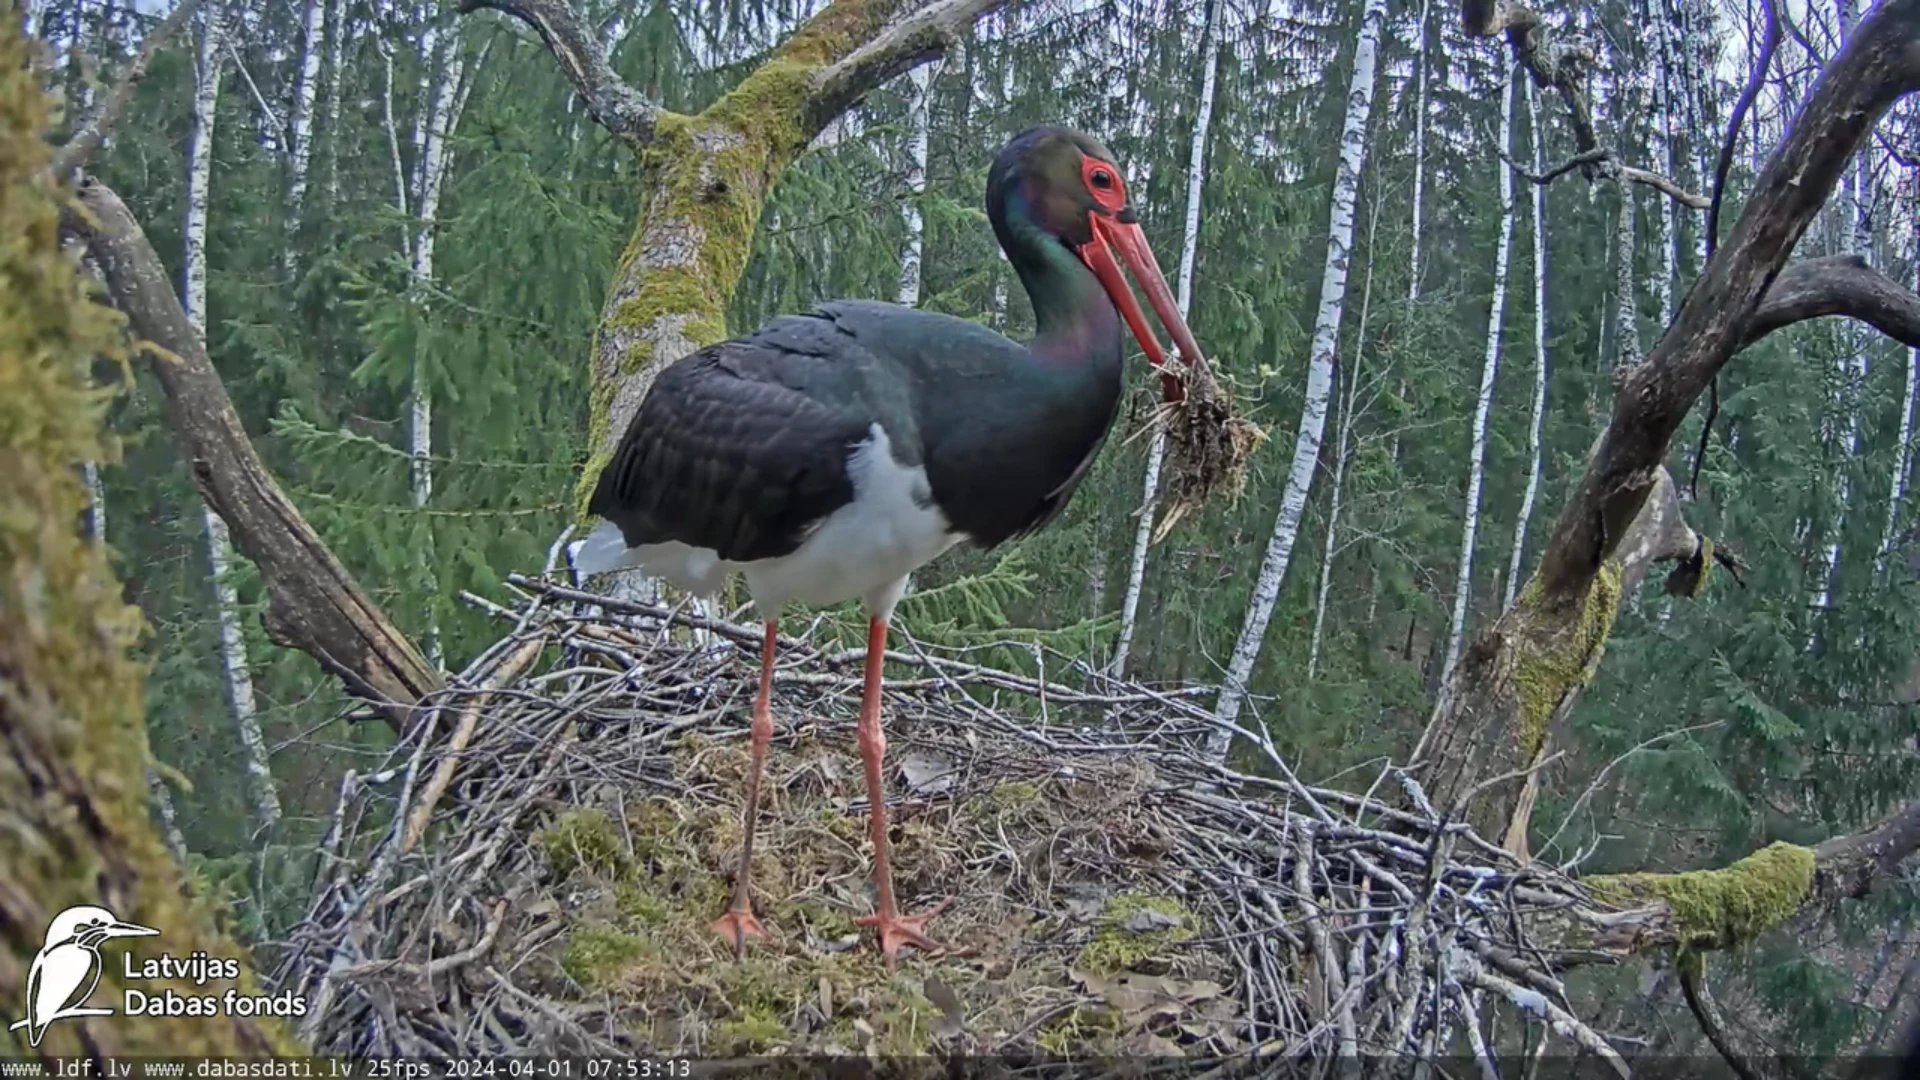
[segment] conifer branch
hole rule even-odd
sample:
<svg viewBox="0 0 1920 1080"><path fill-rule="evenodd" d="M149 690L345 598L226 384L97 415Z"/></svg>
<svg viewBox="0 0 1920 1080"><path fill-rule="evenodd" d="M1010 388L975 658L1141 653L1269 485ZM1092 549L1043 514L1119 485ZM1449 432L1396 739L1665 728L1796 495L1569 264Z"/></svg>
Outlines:
<svg viewBox="0 0 1920 1080"><path fill-rule="evenodd" d="M646 145L652 138L655 120L662 110L658 103L625 82L613 69L607 54L568 0L461 0L458 10L465 15L483 8L495 10L524 22L538 34L580 96L592 116L614 136L636 150Z"/></svg>

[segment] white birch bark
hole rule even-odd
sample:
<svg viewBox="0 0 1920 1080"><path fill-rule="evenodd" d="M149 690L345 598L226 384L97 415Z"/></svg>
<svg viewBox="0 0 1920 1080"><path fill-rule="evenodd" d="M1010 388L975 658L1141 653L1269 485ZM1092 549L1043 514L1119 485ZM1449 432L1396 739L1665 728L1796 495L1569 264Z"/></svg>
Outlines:
<svg viewBox="0 0 1920 1080"><path fill-rule="evenodd" d="M933 73L930 66L923 65L910 72L907 82L909 99L908 117L907 176L908 197L903 204L903 215L907 236L902 256L897 302L903 306L916 307L921 299L924 224L919 202L925 190L928 152L930 95Z"/></svg>
<svg viewBox="0 0 1920 1080"><path fill-rule="evenodd" d="M1431 0L1422 0L1416 37L1413 63L1416 71L1414 146L1414 165L1410 238L1409 303L1417 302L1420 296L1423 210L1428 102L1428 84L1427 31ZM1398 448L1396 439L1394 457L1397 462Z"/></svg>
<svg viewBox="0 0 1920 1080"><path fill-rule="evenodd" d="M1189 309L1196 256L1205 173L1205 148L1216 98L1220 12L1225 0L1212 0L1207 5L1207 20L1203 35L1202 83L1191 143L1182 250L1178 269L1176 303L1184 319ZM1166 451L1166 429L1156 427L1149 444L1135 538L1133 543L1117 641L1110 671L1114 678L1124 678L1137 625L1138 608L1143 590L1146 564L1159 503L1159 484Z"/></svg>
<svg viewBox="0 0 1920 1080"><path fill-rule="evenodd" d="M300 59L294 90L289 132L289 180L285 222L287 239L284 249L284 267L290 279L298 269L294 241L301 222L308 181L314 112L320 78L323 52L326 46L324 22L326 7L322 0L304 0L303 31Z"/></svg>
<svg viewBox="0 0 1920 1080"><path fill-rule="evenodd" d="M1904 392L1896 443L1896 460L1891 474L1885 524L1881 541L1876 550L1875 576L1877 581L1884 573L1887 557L1893 546L1900 522L1902 504L1906 494L1906 483L1912 460L1916 413L1920 408L1920 348L1909 349ZM1915 218L1911 260L1915 266L1915 285L1920 288L1920 218ZM1920 176L1916 176L1915 188L1920 189Z"/></svg>
<svg viewBox="0 0 1920 1080"><path fill-rule="evenodd" d="M325 129L329 143L325 181L326 205L336 205L338 197L339 163L341 154L339 118L345 78L344 57L346 0L328 0L325 31L327 43L326 66Z"/></svg>
<svg viewBox="0 0 1920 1080"><path fill-rule="evenodd" d="M89 461L83 464L83 479L88 495L88 534L94 540L102 544L106 543L106 512L102 480L97 463Z"/></svg>
<svg viewBox="0 0 1920 1080"><path fill-rule="evenodd" d="M1535 382L1529 433L1529 473L1518 512L1502 602L1502 611L1512 605L1521 576L1527 532L1542 473L1541 440L1548 377L1546 283L1546 191L1543 185L1531 184L1533 236ZM1540 119L1535 88L1530 79L1523 79L1533 146L1533 163L1536 176L1545 173L1544 132Z"/></svg>
<svg viewBox="0 0 1920 1080"><path fill-rule="evenodd" d="M1350 457L1353 427L1357 413L1361 369L1369 323L1373 285L1373 262L1370 258L1363 288L1361 310L1356 335L1353 361L1346 367L1346 389L1340 400L1334 470L1315 601L1306 677L1309 682L1315 678L1324 637L1324 625L1330 591L1332 566L1338 551L1338 530L1344 502L1344 481ZM1379 200L1375 199L1369 235L1377 235Z"/></svg>
<svg viewBox="0 0 1920 1080"><path fill-rule="evenodd" d="M1310 354L1302 415L1286 487L1216 707L1217 718L1226 723L1236 722L1290 561L1318 458L1329 402L1349 268L1358 185L1367 150L1368 125L1373 99L1377 46L1386 6L1385 0L1366 0L1347 101L1337 169L1332 187L1328 247ZM1224 759L1231 745L1231 732L1220 728L1209 735L1207 751L1214 760Z"/></svg>
<svg viewBox="0 0 1920 1080"><path fill-rule="evenodd" d="M1672 130L1672 90L1671 53L1668 22L1659 11L1660 0L1653 0L1649 7L1657 14L1649 19L1655 46L1650 133L1650 157L1669 177L1676 175ZM1678 261L1678 237L1676 232L1674 202L1663 195L1657 199L1659 213L1657 241L1659 268L1654 287L1660 331L1669 325L1673 317L1674 295L1673 285Z"/></svg>
<svg viewBox="0 0 1920 1080"><path fill-rule="evenodd" d="M149 768L146 773L150 796L161 834L176 863L184 867L187 861L188 850L178 820L177 810L165 781L156 769Z"/></svg>
<svg viewBox="0 0 1920 1080"><path fill-rule="evenodd" d="M1857 322L1842 319L1838 329L1843 347L1836 361L1837 392L1832 401L1834 427L1838 427L1841 462L1834 486L1834 510L1830 517L1810 624L1816 628L1829 604L1840 560L1841 537L1846 525L1851 494L1850 463L1858 454L1860 392L1867 376L1867 342ZM1867 152L1864 148L1855 159L1854 167L1839 186L1834 203L1834 222L1841 253L1871 258L1868 217L1871 206ZM1856 17L1854 0L1835 0L1842 47L1850 34ZM1807 648L1812 649L1818 634L1810 628Z"/></svg>
<svg viewBox="0 0 1920 1080"><path fill-rule="evenodd" d="M1507 163L1511 148L1514 79L1510 77L1504 84L1499 140L1502 156L1496 161L1502 217L1495 252L1493 287L1484 360L1473 423L1466 500L1452 612L1440 680L1445 683L1458 659L1467 622L1485 466L1487 429L1497 376L1513 228L1514 204L1512 172Z"/></svg>
<svg viewBox="0 0 1920 1080"><path fill-rule="evenodd" d="M219 3L208 3L197 14L197 57L190 137L187 151L182 295L184 311L194 328L204 336L206 319L206 241L214 128L220 78L223 12ZM243 759L253 791L255 827L262 833L278 821L282 813L271 772L269 756L259 722L236 588L230 574L234 558L226 523L203 502L203 520L208 539L210 568L216 593L222 661Z"/></svg>
<svg viewBox="0 0 1920 1080"><path fill-rule="evenodd" d="M1616 181L1620 201L1616 232L1616 264L1613 362L1617 368L1625 369L1636 365L1640 358L1639 332L1637 322L1637 283L1634 275L1635 263L1635 203L1633 185L1623 181Z"/></svg>
<svg viewBox="0 0 1920 1080"><path fill-rule="evenodd" d="M438 81L434 82L426 117L416 130L421 151L416 170L415 203L417 210L411 248L411 271L417 288L432 281L436 217L450 158L447 144L465 99L463 89L463 56L459 34L451 32L440 39L435 52L442 54ZM409 400L409 439L411 502L416 509L426 509L432 495L432 393L425 357L415 350ZM437 624L429 604L423 636L427 661L439 668L443 659ZM429 598L437 591L430 541L427 550L420 552L421 587ZM431 67L422 79L432 79Z"/></svg>

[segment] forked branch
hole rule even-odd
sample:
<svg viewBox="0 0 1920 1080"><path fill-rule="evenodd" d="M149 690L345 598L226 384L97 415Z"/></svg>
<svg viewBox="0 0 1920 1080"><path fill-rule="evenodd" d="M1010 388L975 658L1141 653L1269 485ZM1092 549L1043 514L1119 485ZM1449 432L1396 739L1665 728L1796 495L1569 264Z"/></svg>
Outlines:
<svg viewBox="0 0 1920 1080"><path fill-rule="evenodd" d="M85 167L125 110L135 89L146 75L153 57L193 14L198 5L198 0L182 0L165 19L146 35L138 52L109 93L95 116L54 153L49 169L55 176L66 177Z"/></svg>
<svg viewBox="0 0 1920 1080"><path fill-rule="evenodd" d="M612 67L607 54L568 0L462 0L458 9L463 15L485 7L513 17L530 26L540 37L582 99L591 115L616 138L636 149L651 140L654 122L662 110L659 104L622 80Z"/></svg>

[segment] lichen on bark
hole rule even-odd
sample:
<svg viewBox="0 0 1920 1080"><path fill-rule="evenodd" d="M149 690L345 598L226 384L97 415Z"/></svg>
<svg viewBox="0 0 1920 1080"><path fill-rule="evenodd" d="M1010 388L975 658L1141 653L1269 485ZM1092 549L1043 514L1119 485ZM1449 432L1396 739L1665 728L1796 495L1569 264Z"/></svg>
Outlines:
<svg viewBox="0 0 1920 1080"><path fill-rule="evenodd" d="M51 918L70 905L95 904L162 933L129 948L135 955L208 953L236 957L240 950L215 932L204 906L184 898L181 874L148 818L145 773L150 760L141 706L141 670L128 653L144 628L138 611L125 603L102 548L79 534L86 499L78 466L103 455L99 423L107 399L90 384L94 357L125 358L120 319L86 297L77 264L59 249L58 212L65 194L48 169L49 150L40 137L48 115L17 19L0 18L0 735L7 748L0 762L0 908L0 1016L25 1016L21 994ZM177 1018L118 1015L65 1020L46 1029L39 1054L258 1054L292 1046L273 1023L220 1017L184 1024ZM108 963L91 1001L117 1004L123 976L119 964ZM186 980L141 980L146 992L222 993L225 983L196 987ZM14 1033L17 1053L28 1049L23 1033Z"/></svg>

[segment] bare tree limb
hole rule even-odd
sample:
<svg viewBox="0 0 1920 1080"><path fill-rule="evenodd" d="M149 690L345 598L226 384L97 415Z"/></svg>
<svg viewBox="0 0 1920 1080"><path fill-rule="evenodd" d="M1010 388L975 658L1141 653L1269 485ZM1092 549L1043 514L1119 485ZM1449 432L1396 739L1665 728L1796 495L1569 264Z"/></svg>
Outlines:
<svg viewBox="0 0 1920 1080"><path fill-rule="evenodd" d="M389 622L305 521L261 461L206 353L203 340L182 311L160 260L124 203L107 187L89 178L79 186L79 208L64 215L64 230L84 240L116 307L125 314L165 391L176 440L201 493L230 528L237 546L258 567L270 601L263 620L271 639L309 654L353 693L372 701L396 729L405 728L414 706L443 683L411 643Z"/></svg>
<svg viewBox="0 0 1920 1080"><path fill-rule="evenodd" d="M958 42L961 31L971 26L981 15L1004 5L1008 0L936 0L891 26L838 62L816 72L810 96L810 108L817 131L873 90L924 62L930 61Z"/></svg>
<svg viewBox="0 0 1920 1080"><path fill-rule="evenodd" d="M1688 191L1666 176L1621 163L1611 149L1597 148L1577 155L1565 162L1541 174L1534 174L1508 159L1510 164L1517 175L1535 184L1544 186L1574 170L1609 164L1618 175L1619 179L1655 188L1687 207L1698 210L1708 209L1710 204L1706 197Z"/></svg>
<svg viewBox="0 0 1920 1080"><path fill-rule="evenodd" d="M597 122L631 148L638 149L651 140L655 121L662 111L660 105L622 80L612 67L604 49L567 0L462 0L458 9L464 15L483 8L495 10L524 22L538 34Z"/></svg>
<svg viewBox="0 0 1920 1080"><path fill-rule="evenodd" d="M1740 1080L1763 1080L1765 1074L1761 1068L1734 1044L1720 1010L1704 983L1705 958L1698 953L1681 959L1679 975L1683 993L1703 1033Z"/></svg>
<svg viewBox="0 0 1920 1080"><path fill-rule="evenodd" d="M147 73L153 57L194 13L200 0L182 0L165 19L146 35L138 52L110 92L93 118L65 144L55 151L49 169L55 176L66 177L85 167L125 110L135 89Z"/></svg>
<svg viewBox="0 0 1920 1080"><path fill-rule="evenodd" d="M1870 266L1858 255L1842 255L1805 260L1789 265L1778 275L1747 325L1742 349L1784 326L1817 317L1839 315L1865 322L1889 337L1911 347L1920 348L1920 297Z"/></svg>

